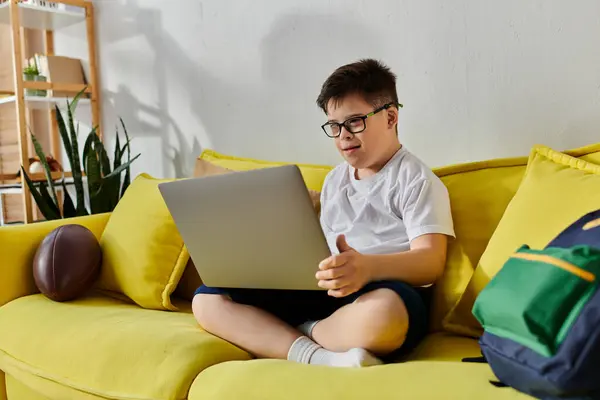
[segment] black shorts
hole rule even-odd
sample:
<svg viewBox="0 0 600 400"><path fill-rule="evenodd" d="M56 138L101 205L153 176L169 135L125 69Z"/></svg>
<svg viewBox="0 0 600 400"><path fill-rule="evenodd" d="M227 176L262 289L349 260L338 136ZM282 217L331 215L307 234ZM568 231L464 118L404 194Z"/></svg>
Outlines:
<svg viewBox="0 0 600 400"><path fill-rule="evenodd" d="M236 303L254 306L270 313L292 326L296 327L307 321L325 319L338 309L355 301L360 296L375 289L385 288L393 290L403 301L408 312L409 320L409 327L405 342L399 349L384 357L384 361L388 362L397 359L411 351L426 335L428 331L430 294L430 288L417 288L400 281L377 281L368 284L357 292L342 298L330 297L325 290L319 291L276 290L254 289L222 288L210 287L203 285L196 290L195 294L210 294L227 295Z"/></svg>

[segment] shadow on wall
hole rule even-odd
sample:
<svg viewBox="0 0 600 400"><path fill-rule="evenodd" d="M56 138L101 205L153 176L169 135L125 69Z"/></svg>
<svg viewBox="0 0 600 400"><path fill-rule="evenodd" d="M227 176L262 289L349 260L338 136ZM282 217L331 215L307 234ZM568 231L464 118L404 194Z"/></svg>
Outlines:
<svg viewBox="0 0 600 400"><path fill-rule="evenodd" d="M248 82L241 85L228 82L216 76L188 56L189 49L185 49L162 27L160 11L141 8L138 0L127 0L125 4L112 6L111 12L123 17L124 24L104 35L108 41L124 40L131 36L144 37L154 54L153 74L158 92L158 105L144 105L126 86L120 86L118 92L105 94L114 109L106 111L129 117L128 126L134 136L157 136L161 138L162 146L178 177L191 176L195 159L202 150L197 138L189 145L186 139L194 136L187 132L183 133L169 113L167 88L174 85L179 88L184 103L189 104L191 113L204 128L213 148L239 155L276 159L271 150L278 149L298 162L312 162L326 158L332 153L329 141L320 131L318 122L322 115L315 102L322 83L331 72L340 65L365 57L382 58L383 52L382 39L360 21L342 19L335 15L296 14L286 15L275 21L259 47L262 76L258 82ZM302 140L307 135L317 135L323 146L315 146L316 140ZM312 160L300 160L302 154L313 154ZM169 133L176 137L176 145L170 146ZM170 168L166 164L162 169L166 175Z"/></svg>
<svg viewBox="0 0 600 400"><path fill-rule="evenodd" d="M191 146L175 120L170 117L166 103L167 96L161 98L161 105L149 106L142 103L135 97L128 87L120 84L117 92L104 91L103 97L112 107L107 113L111 119L117 121L119 116L128 116L128 120L124 120L129 134L133 137L159 137L165 158L171 163L175 178L192 177L195 160L202 150L197 137L193 138ZM163 176L167 176L171 170L168 165L162 165Z"/></svg>
<svg viewBox="0 0 600 400"><path fill-rule="evenodd" d="M330 149L329 140L321 133L319 125L315 123L322 115L315 102L322 83L335 68L351 60L381 54L375 34L354 21L342 21L333 16L301 14L284 16L276 21L257 49L260 53L261 73L259 82L248 82L242 86L222 80L201 66L197 66L185 59L185 51L173 43L163 45L169 52L168 59L182 60L169 67L178 69L177 75L192 83L187 89L193 113L207 131L213 145L216 149L225 148L236 154L262 158L278 158L271 152L277 148L298 162L308 162L323 159ZM318 135L324 146L315 147L316 140L305 140L306 136ZM313 154L313 160L301 160L302 154ZM173 41L171 37L165 36L163 40Z"/></svg>
<svg viewBox="0 0 600 400"><path fill-rule="evenodd" d="M111 10L121 17L123 22L102 35L106 42L114 42L134 37L145 37L154 55L154 61L151 72L156 90L156 96L158 103L154 105L145 104L136 97L126 85L119 85L117 92L103 91L103 100L107 119L111 121L117 121L119 116L123 117L131 137L158 137L161 141L160 147L164 153L162 157L156 157L156 161L167 159L172 165L162 165L162 176L168 176L173 169L175 178L192 177L195 160L202 150L198 140L195 136L190 146L179 126L169 113L167 71L167 65L164 60L162 39L164 32L159 11L140 8L137 0L127 0L125 4L110 4ZM127 59L131 54L123 55L125 65L111 66L117 68L123 68L127 66Z"/></svg>

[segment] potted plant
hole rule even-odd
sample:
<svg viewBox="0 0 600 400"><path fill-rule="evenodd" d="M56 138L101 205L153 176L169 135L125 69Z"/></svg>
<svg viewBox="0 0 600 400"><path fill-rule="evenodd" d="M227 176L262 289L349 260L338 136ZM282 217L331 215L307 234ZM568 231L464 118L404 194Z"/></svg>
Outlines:
<svg viewBox="0 0 600 400"><path fill-rule="evenodd" d="M37 81L46 82L46 77L40 74L36 64L26 66L23 70L23 81ZM25 92L26 95L37 96L46 96L47 92L46 90L26 89Z"/></svg>
<svg viewBox="0 0 600 400"><path fill-rule="evenodd" d="M39 209L47 220L66 218L108 212L112 212L125 192L131 181L130 165L141 155L139 154L131 159L130 140L124 122L120 118L121 126L125 135L125 144L121 145L119 132L117 128L113 162L111 163L105 148L94 127L87 135L81 158L79 152L78 136L73 117L79 99L84 90L75 96L72 102L67 101L66 120L59 108L55 106L57 123L73 176L73 183L76 195L75 202L68 192L64 176L58 181L53 180L51 168L39 143L33 134L31 136L36 153L43 166L46 179L44 182L33 182L21 165L21 172ZM84 187L84 178L81 170L84 170L89 196L90 204L89 211L85 205ZM64 194L64 200L61 207L56 192L56 186L61 186Z"/></svg>

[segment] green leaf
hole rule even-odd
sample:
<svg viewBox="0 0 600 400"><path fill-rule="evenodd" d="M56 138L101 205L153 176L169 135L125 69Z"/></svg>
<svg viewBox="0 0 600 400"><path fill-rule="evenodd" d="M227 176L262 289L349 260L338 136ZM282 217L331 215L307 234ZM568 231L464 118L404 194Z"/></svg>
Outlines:
<svg viewBox="0 0 600 400"><path fill-rule="evenodd" d="M131 180L131 173L129 165L134 161L131 159L131 155L130 144L131 140L129 137L126 127L122 118L120 117L120 121L124 131L127 142L123 148L122 153L123 153L126 146L127 150L127 166L121 189L120 198L122 198L125 192L130 184Z"/></svg>
<svg viewBox="0 0 600 400"><path fill-rule="evenodd" d="M82 154L84 162L84 172L86 173L86 177L88 173L87 168L87 158L90 151L94 151L92 149L92 145L94 141L94 136L96 136L96 132L95 127L90 133L86 139L84 146L83 152Z"/></svg>
<svg viewBox="0 0 600 400"><path fill-rule="evenodd" d="M64 218L68 218L75 217L76 215L76 210L74 204L70 195L67 190L67 188L64 179L62 182L63 191L64 195L63 210L63 216Z"/></svg>
<svg viewBox="0 0 600 400"><path fill-rule="evenodd" d="M123 180L121 190L120 197L121 199L124 195L127 189L130 184L131 180L130 172L130 168L127 168L126 171L125 176ZM131 164L131 161L128 161L129 164Z"/></svg>
<svg viewBox="0 0 600 400"><path fill-rule="evenodd" d="M111 197L111 211L115 208L120 199L121 181L121 174L110 179L110 183L111 187L110 193ZM121 160L122 156L121 149L118 127L116 129L116 142L114 151L113 168L115 170L121 166Z"/></svg>
<svg viewBox="0 0 600 400"><path fill-rule="evenodd" d="M131 160L123 164L113 171L108 175L104 177L104 179L108 179L118 175L124 170L128 168L141 154L138 154Z"/></svg>
<svg viewBox="0 0 600 400"><path fill-rule="evenodd" d="M113 178L112 177L106 178L107 175L111 174L111 165L104 145L100 139L96 136L94 139L94 150L97 156L97 159L99 163L101 182L100 188L97 195L95 195L98 208L103 210L102 212L112 211L118 202L119 190L119 177Z"/></svg>
<svg viewBox="0 0 600 400"><path fill-rule="evenodd" d="M101 198L97 197L97 193L100 189L102 185L102 179L100 167L98 160L98 156L95 148L90 147L85 160L87 175L88 190L90 197L90 207L92 214L100 213L104 211L104 207L101 203Z"/></svg>
<svg viewBox="0 0 600 400"><path fill-rule="evenodd" d="M31 180L24 170L23 166L21 166L21 170L22 174L31 193L38 207L46 219L49 220L60 219L60 216L53 212L53 210L49 204L43 199L39 191L36 189Z"/></svg>
<svg viewBox="0 0 600 400"><path fill-rule="evenodd" d="M55 112L57 121L58 129L62 139L63 145L66 151L67 157L72 170L74 169L73 166L74 163L72 155L73 152L71 143L64 119L61 112L59 108L55 104Z"/></svg>
<svg viewBox="0 0 600 400"><path fill-rule="evenodd" d="M125 134L127 140L129 141L129 137L127 129L122 118L123 117L119 117L120 122Z"/></svg>
<svg viewBox="0 0 600 400"><path fill-rule="evenodd" d="M78 103L79 100L84 93L87 88L87 85L86 87L76 94L70 104L69 103L67 100L68 107L72 115L75 111L77 107Z"/></svg>
<svg viewBox="0 0 600 400"><path fill-rule="evenodd" d="M118 128L116 134L116 141L114 153L113 165L113 169L116 169L121 163L121 151Z"/></svg>
<svg viewBox="0 0 600 400"><path fill-rule="evenodd" d="M90 201L94 203L96 208L96 213L104 213L112 211L111 206L110 208L110 203L107 197L107 193L106 189L104 185L102 185L97 192L90 195Z"/></svg>
<svg viewBox="0 0 600 400"><path fill-rule="evenodd" d="M120 152L121 158L125 153L126 148L128 150L129 150L131 141L133 140L129 139L121 148ZM129 153L130 156L130 151L128 151Z"/></svg>
<svg viewBox="0 0 600 400"><path fill-rule="evenodd" d="M120 177L121 176L117 175L109 178L104 178L103 189L105 193L108 205L110 211L114 210L119 200Z"/></svg>
<svg viewBox="0 0 600 400"><path fill-rule="evenodd" d="M106 151L104 145L97 135L94 138L94 142L96 151L101 166L102 176L105 176L109 174L111 170L110 165L110 161Z"/></svg>
<svg viewBox="0 0 600 400"><path fill-rule="evenodd" d="M47 183L43 182L39 182L39 191L41 195L43 200L48 204L52 211L57 217L54 219L58 219L62 218L60 212L59 208L57 203L54 203L53 199L51 198L49 193L47 189Z"/></svg>
<svg viewBox="0 0 600 400"><path fill-rule="evenodd" d="M54 204L58 205L58 198L57 198L53 180L50 167L47 161L46 156L40 144L35 136L30 131L31 138L37 155L40 159L45 171L45 174L48 185L51 189L52 197L54 201Z"/></svg>
<svg viewBox="0 0 600 400"><path fill-rule="evenodd" d="M77 215L82 216L87 215L87 211L85 207L84 191L83 187L82 170L79 154L79 150L78 141L74 125L73 111L69 105L67 110L68 114L68 120L72 150L72 158L73 162L71 166L76 192L77 203L76 207Z"/></svg>

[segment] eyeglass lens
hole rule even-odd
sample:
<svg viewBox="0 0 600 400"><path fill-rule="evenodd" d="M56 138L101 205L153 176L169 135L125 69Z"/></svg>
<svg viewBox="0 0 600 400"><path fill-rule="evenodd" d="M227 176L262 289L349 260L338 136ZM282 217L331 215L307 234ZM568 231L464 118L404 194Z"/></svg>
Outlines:
<svg viewBox="0 0 600 400"><path fill-rule="evenodd" d="M349 133L359 133L365 129L365 120L360 117L355 117L357 118L352 118L344 122L343 125ZM325 130L328 136L337 137L341 132L342 124L329 124L325 126Z"/></svg>

